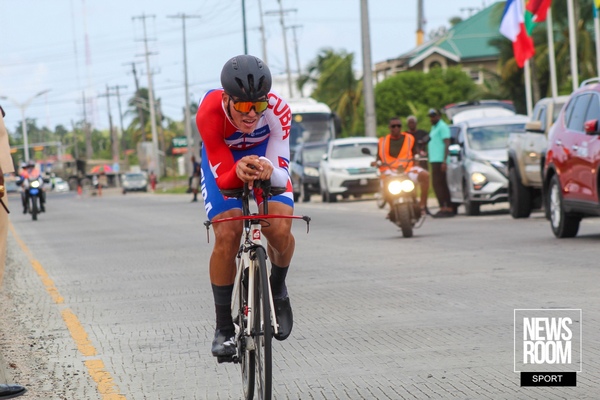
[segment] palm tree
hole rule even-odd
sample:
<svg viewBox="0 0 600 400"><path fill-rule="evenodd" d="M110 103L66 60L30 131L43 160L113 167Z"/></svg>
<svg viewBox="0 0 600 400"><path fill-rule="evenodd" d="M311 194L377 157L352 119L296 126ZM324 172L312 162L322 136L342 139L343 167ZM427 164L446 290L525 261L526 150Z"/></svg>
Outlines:
<svg viewBox="0 0 600 400"><path fill-rule="evenodd" d="M352 67L354 59L354 54L343 51L337 52L330 48L325 48L320 51L317 56L309 65L307 69L308 73L299 77L298 84L299 88L303 88L308 82L314 83L316 87L311 96L317 100L328 104L332 110L338 114L341 120L343 136L351 135L356 133L361 120L359 110L362 100L362 84L360 80L356 79Z"/></svg>

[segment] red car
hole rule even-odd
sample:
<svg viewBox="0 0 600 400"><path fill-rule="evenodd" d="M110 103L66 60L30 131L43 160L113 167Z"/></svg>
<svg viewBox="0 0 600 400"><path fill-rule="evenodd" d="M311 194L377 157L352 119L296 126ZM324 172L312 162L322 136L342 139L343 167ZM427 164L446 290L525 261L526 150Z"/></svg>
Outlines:
<svg viewBox="0 0 600 400"><path fill-rule="evenodd" d="M600 215L599 183L600 151L600 80L595 78L582 83L579 89L572 93L569 99L562 109L555 123L549 132L547 152L544 167L544 199L547 215L551 223L552 231L557 238L573 237L577 234L582 217Z"/></svg>

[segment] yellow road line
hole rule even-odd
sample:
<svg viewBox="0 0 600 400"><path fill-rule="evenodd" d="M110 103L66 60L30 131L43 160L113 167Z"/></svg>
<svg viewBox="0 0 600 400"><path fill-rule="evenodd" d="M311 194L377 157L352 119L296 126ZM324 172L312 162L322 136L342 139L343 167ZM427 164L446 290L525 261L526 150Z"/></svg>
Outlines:
<svg viewBox="0 0 600 400"><path fill-rule="evenodd" d="M88 357L97 356L96 350L89 340L87 334L85 330L74 313L70 309L66 309L62 311L62 316L73 338L76 343L79 350L84 356Z"/></svg>
<svg viewBox="0 0 600 400"><path fill-rule="evenodd" d="M119 390L110 374L105 369L104 362L100 359L89 359L84 362L90 376L97 384L97 388L102 400L126 400L125 396L118 393ZM96 349L91 343L85 330L77 317L69 308L62 310L62 316L69 331L81 354L86 357L92 357L97 355ZM14 238L28 258L33 268L40 278L51 298L57 304L64 304L64 299L43 267L34 257L32 253L17 233L12 223L9 220L9 228Z"/></svg>

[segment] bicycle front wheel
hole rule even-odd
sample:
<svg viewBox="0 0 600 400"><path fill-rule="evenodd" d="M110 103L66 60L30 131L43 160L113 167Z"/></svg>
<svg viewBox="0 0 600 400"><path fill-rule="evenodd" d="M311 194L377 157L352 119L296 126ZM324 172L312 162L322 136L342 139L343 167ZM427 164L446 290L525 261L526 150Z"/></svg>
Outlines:
<svg viewBox="0 0 600 400"><path fill-rule="evenodd" d="M254 264L258 274L255 287L254 332L255 349L256 385L258 399L263 400L270 400L272 393L272 343L273 331L271 317L270 297L265 248L261 247L257 247L255 253Z"/></svg>
<svg viewBox="0 0 600 400"><path fill-rule="evenodd" d="M248 305L248 281L244 265L241 268L238 292L238 317L239 328L241 332L238 342L238 353L240 360L244 397L245 400L253 400L255 376L255 351L246 347L247 339L245 333L248 322L246 310Z"/></svg>

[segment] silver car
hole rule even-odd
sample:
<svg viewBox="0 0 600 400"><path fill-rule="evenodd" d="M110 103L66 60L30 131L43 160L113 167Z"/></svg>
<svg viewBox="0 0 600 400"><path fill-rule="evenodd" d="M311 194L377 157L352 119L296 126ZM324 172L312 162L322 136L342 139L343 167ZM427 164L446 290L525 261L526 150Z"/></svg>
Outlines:
<svg viewBox="0 0 600 400"><path fill-rule="evenodd" d="M140 172L138 173L127 173L122 176L122 190L123 194L133 191L140 191L147 192L148 188L148 180L145 172Z"/></svg>
<svg viewBox="0 0 600 400"><path fill-rule="evenodd" d="M450 145L449 150L450 154L447 171L447 179L452 202L456 205L463 204L467 215L479 215L481 204L490 204L508 201L508 187L507 150L508 136L510 132L524 131L525 123L529 121L529 117L522 115L500 117L473 119L453 125L456 143Z"/></svg>

